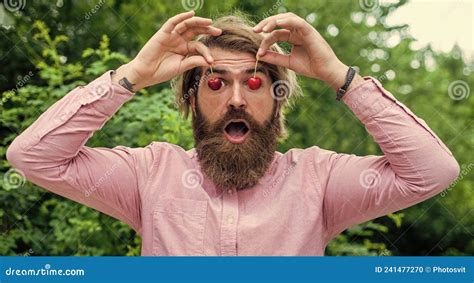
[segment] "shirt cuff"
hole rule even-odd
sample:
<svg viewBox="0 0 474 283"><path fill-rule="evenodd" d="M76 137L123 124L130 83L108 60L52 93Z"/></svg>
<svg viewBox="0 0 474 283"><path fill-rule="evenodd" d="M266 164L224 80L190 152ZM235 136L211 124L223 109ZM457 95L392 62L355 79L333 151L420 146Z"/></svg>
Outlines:
<svg viewBox="0 0 474 283"><path fill-rule="evenodd" d="M112 70L110 70L105 73L84 87L84 92L81 101L81 105L86 105L94 102L94 106L97 110L106 115L113 115L117 110L122 105L133 97L134 93L133 93L126 89L122 86L116 83L112 82Z"/></svg>
<svg viewBox="0 0 474 283"><path fill-rule="evenodd" d="M344 95L342 99L344 102L354 113L361 121L365 121L369 118L385 109L386 108L391 106L396 99L388 92L384 92L380 82L376 79L370 76L366 76L363 83L350 90ZM383 96L387 96L391 99L387 99Z"/></svg>

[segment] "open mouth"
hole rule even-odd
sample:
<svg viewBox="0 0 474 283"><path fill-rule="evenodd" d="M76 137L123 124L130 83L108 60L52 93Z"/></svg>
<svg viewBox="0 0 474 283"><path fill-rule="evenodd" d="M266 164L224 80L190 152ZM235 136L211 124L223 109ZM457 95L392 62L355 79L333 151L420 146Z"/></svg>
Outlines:
<svg viewBox="0 0 474 283"><path fill-rule="evenodd" d="M224 129L224 132L226 137L230 142L235 143L240 143L244 142L248 135L250 131L250 129L247 123L243 120L232 120L227 123L227 124Z"/></svg>

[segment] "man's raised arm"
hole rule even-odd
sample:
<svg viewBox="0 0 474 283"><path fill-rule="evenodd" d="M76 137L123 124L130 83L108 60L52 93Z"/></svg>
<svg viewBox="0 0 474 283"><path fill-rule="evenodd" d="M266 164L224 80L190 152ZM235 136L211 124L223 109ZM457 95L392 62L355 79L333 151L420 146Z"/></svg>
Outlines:
<svg viewBox="0 0 474 283"><path fill-rule="evenodd" d="M346 94L343 99L346 104L360 120L383 152L384 156L367 156L361 157L348 154L339 154L328 151L321 155L316 157L316 171L320 170L329 171L329 177L322 186L325 193L324 197L324 212L327 230L327 240L349 227L408 207L427 199L437 194L447 187L456 179L459 173L459 165L449 150L424 121L411 112L407 107L395 99L391 93L385 90L377 80L367 77L364 83L356 87ZM320 167L324 159L325 167Z"/></svg>
<svg viewBox="0 0 474 283"><path fill-rule="evenodd" d="M324 198L323 214L327 231L325 237L326 242L348 227L413 205L435 195L448 186L459 175L459 165L449 150L424 121L412 113L408 108L398 101L373 78L368 77L364 79L357 74L342 99L360 120L383 151L384 156L370 156L360 157L353 155L317 150L314 154L315 174ZM258 55L262 61L287 67L302 75L324 81L337 92L347 82L349 67L340 62L329 45L315 29L303 19L292 13L286 13L269 17L263 20L254 27L254 31L268 33L262 43ZM290 54L280 54L267 49L277 41L285 41L294 45Z"/></svg>
<svg viewBox="0 0 474 283"><path fill-rule="evenodd" d="M118 69L116 73L108 72L84 87L77 87L43 113L35 122L13 141L7 151L7 159L15 167L23 172L28 180L55 193L84 204L117 218L132 226L135 230L140 231L141 221L141 204L139 190L146 180L156 157L153 151L153 145L143 148L130 149L121 145L112 149L87 147L85 144L95 131L99 130L122 105L133 97L133 92L144 87L164 82L185 71L197 66L207 66L212 60L209 50L204 46L190 41L196 34L219 34L221 31L211 26L213 20L196 17L193 11L176 15L169 19L162 27L145 45L135 59Z"/></svg>

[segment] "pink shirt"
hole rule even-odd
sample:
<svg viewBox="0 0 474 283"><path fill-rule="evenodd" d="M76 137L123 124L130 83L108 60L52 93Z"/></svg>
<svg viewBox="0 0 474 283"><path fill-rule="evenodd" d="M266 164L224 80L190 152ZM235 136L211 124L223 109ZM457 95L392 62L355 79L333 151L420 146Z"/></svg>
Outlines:
<svg viewBox="0 0 474 283"><path fill-rule="evenodd" d="M110 71L86 86L76 88L46 111L12 143L7 152L7 158L13 166L23 171L30 181L52 192L94 208L127 223L142 236L142 255L323 255L327 243L346 228L408 207L434 196L448 186L458 176L459 166L449 150L424 122L398 101L373 78L365 77L366 81L346 94L342 100L352 110L384 152L383 156L358 156L338 153L313 146L306 149L293 149L283 154L277 152L268 172L255 187L238 192L231 189L221 194L201 172L194 149L187 151L178 146L164 142L154 142L144 148L131 148L119 146L112 149L86 147L85 143L133 94L111 81Z"/></svg>

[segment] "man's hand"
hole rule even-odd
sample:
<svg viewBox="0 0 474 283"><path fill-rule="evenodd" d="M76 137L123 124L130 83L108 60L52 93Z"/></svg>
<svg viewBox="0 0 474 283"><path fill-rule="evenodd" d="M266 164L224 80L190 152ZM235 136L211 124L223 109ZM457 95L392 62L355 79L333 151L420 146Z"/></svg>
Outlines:
<svg viewBox="0 0 474 283"><path fill-rule="evenodd" d="M315 28L298 16L292 13L285 13L272 16L265 19L260 22L253 28L254 32L263 32L267 33L263 41L257 54L260 60L268 63L285 67L305 76L321 80L329 84L336 92L344 83L348 67L339 60L333 50ZM268 50L270 46L277 42L287 42L293 45L291 53L287 55ZM364 80L357 74L352 81L349 90ZM283 29L274 29L280 27Z"/></svg>
<svg viewBox="0 0 474 283"><path fill-rule="evenodd" d="M117 82L124 77L134 85L133 90L136 91L142 88L167 81L189 69L199 66L207 66L213 62L210 50L203 44L191 39L200 34L209 34L215 36L219 35L223 31L212 26L212 20L206 18L194 17L194 11L179 14L167 20L157 33L156 32L140 51L138 55L132 61L125 65L121 66L113 76L113 81Z"/></svg>

